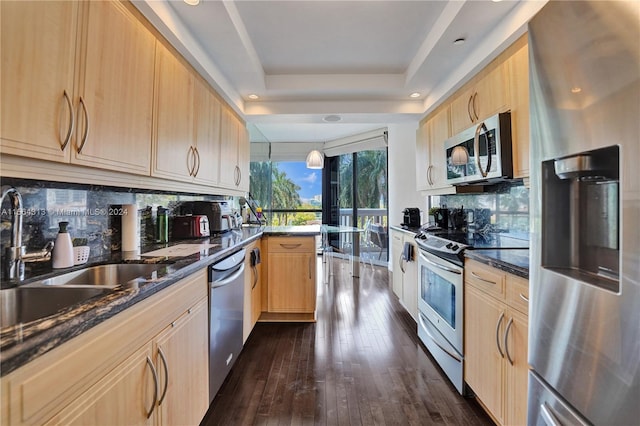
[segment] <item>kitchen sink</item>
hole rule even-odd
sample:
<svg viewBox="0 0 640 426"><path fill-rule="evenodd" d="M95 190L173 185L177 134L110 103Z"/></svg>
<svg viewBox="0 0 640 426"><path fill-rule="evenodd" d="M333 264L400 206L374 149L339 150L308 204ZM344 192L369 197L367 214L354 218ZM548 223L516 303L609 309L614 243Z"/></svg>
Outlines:
<svg viewBox="0 0 640 426"><path fill-rule="evenodd" d="M65 287L60 288L50 287L31 287L24 286L0 290L0 327L6 327L21 323L26 323L52 315L63 309L88 300L94 297L109 294L112 290L104 288L95 288L87 287L83 288Z"/></svg>
<svg viewBox="0 0 640 426"><path fill-rule="evenodd" d="M165 265L149 264L108 264L91 267L42 280L22 286L31 288L36 287L49 287L84 288L88 287L93 288L112 288L126 284L139 278L146 279L153 277L153 273Z"/></svg>

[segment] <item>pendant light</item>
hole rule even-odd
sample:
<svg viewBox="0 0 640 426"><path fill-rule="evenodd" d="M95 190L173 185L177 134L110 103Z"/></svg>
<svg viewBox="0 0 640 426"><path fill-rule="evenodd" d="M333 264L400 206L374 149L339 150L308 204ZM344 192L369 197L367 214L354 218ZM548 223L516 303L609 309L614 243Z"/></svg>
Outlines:
<svg viewBox="0 0 640 426"><path fill-rule="evenodd" d="M324 154L317 150L312 150L307 156L306 160L306 164L307 168L314 169L322 169L324 166Z"/></svg>
<svg viewBox="0 0 640 426"><path fill-rule="evenodd" d="M451 156L452 164L457 166L466 165L469 161L469 154L466 148L462 146L458 145L453 150Z"/></svg>

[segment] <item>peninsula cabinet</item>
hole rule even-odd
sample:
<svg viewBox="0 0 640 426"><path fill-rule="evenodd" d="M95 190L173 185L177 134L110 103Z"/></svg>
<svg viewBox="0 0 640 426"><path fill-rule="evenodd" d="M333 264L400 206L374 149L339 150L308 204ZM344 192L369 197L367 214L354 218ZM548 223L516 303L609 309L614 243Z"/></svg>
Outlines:
<svg viewBox="0 0 640 426"><path fill-rule="evenodd" d="M528 367L527 363L528 337L528 281L472 260L466 260L465 265L465 381L472 389L483 406L495 421L501 425L517 425L526 424L527 416L527 385Z"/></svg>
<svg viewBox="0 0 640 426"><path fill-rule="evenodd" d="M140 174L149 174L154 64L154 36L136 18L126 5L118 2L1 2L2 19L2 153L56 161Z"/></svg>
<svg viewBox="0 0 640 426"><path fill-rule="evenodd" d="M417 180L416 184L418 190L428 190L432 195L448 193L454 191L454 187L446 182L447 175L445 150L444 145L445 141L450 137L450 121L449 116L450 108L447 106L437 111L431 115L420 125L416 140L416 176Z"/></svg>
<svg viewBox="0 0 640 426"><path fill-rule="evenodd" d="M267 266L267 312L272 313L284 313L307 314L308 318L313 319L316 308L316 241L315 236L270 236L266 238L268 251Z"/></svg>
<svg viewBox="0 0 640 426"><path fill-rule="evenodd" d="M246 128L242 122L229 107L223 107L221 114L220 149L219 180L220 186L232 189L238 189L244 191L249 191L249 143L248 134Z"/></svg>
<svg viewBox="0 0 640 426"><path fill-rule="evenodd" d="M3 396L2 421L8 425L44 424L51 425L89 425L120 424L155 425L198 424L208 408L208 327L207 279L206 270L202 270L142 301L21 367L0 380Z"/></svg>
<svg viewBox="0 0 640 426"><path fill-rule="evenodd" d="M253 242L246 247L247 253L245 260L245 277L244 300L243 333L243 341L246 341L259 318L262 311L261 294L262 290L261 269L262 271L261 263L257 263L257 259L253 259L252 250L261 248L261 239Z"/></svg>

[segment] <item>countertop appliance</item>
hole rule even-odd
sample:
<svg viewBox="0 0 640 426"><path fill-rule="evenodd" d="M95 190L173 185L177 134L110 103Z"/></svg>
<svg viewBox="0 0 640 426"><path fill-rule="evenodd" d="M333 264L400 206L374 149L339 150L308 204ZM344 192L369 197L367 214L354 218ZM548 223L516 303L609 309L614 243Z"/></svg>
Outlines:
<svg viewBox="0 0 640 426"><path fill-rule="evenodd" d="M447 173L447 183L455 185L484 184L490 184L513 177L511 129L511 120L510 113L506 112L492 116L445 141L445 146Z"/></svg>
<svg viewBox="0 0 640 426"><path fill-rule="evenodd" d="M418 261L418 335L460 394L465 394L465 387L463 378L464 360L463 338L464 334L464 250L487 248L528 248L529 243L525 236L501 232L469 232L459 229L443 229L436 231L429 231L424 227L416 234L415 241L419 248Z"/></svg>
<svg viewBox="0 0 640 426"><path fill-rule="evenodd" d="M209 223L207 216L203 215L178 215L173 217L172 226L172 239L178 239L201 238L210 236Z"/></svg>
<svg viewBox="0 0 640 426"><path fill-rule="evenodd" d="M208 267L209 295L209 368L210 375L209 388L209 401L213 400L240 353L243 347L243 322L245 258L246 248L241 250Z"/></svg>
<svg viewBox="0 0 640 426"><path fill-rule="evenodd" d="M405 208L402 213L403 213L403 221L401 225L402 227L413 228L417 229L421 226L420 209L418 208Z"/></svg>
<svg viewBox="0 0 640 426"><path fill-rule="evenodd" d="M640 1L550 1L529 23L531 162L531 244L529 352L528 424L573 424L638 425L640 417L640 265L640 177L637 164L640 154L638 119L640 114Z"/></svg>
<svg viewBox="0 0 640 426"><path fill-rule="evenodd" d="M242 224L242 219L241 215L233 210L230 202L219 200L217 201L195 201L183 202L180 207L180 211L184 214L206 215L209 222L210 232L213 234L219 234L234 229L240 228Z"/></svg>

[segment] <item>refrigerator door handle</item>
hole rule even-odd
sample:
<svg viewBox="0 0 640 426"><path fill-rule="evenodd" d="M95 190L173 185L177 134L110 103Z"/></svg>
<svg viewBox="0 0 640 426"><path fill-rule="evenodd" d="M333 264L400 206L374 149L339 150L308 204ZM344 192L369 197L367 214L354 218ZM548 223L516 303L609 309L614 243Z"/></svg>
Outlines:
<svg viewBox="0 0 640 426"><path fill-rule="evenodd" d="M546 402L543 402L540 407L541 411L540 414L542 418L547 426L562 426L556 416L552 413L552 409L548 406Z"/></svg>

